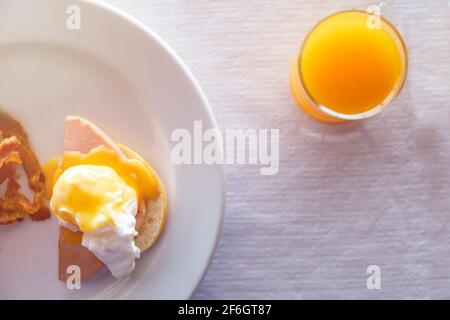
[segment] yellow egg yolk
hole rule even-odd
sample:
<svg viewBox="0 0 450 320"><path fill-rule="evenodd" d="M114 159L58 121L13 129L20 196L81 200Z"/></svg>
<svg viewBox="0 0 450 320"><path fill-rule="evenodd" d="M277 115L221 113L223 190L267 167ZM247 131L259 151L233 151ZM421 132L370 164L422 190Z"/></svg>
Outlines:
<svg viewBox="0 0 450 320"><path fill-rule="evenodd" d="M85 232L97 230L106 225L115 226L114 220L115 215L126 214L136 214L137 206L137 196L135 190L129 186L114 170L109 167L97 165L77 165L71 167L63 172L59 177L53 188L53 193L50 202L51 212L61 220L79 228L80 231Z"/></svg>

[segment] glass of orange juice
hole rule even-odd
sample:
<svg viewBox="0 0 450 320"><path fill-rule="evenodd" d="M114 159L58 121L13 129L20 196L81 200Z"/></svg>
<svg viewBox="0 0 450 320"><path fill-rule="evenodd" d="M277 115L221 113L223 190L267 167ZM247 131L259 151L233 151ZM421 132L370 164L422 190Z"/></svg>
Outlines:
<svg viewBox="0 0 450 320"><path fill-rule="evenodd" d="M378 23L374 23L372 14L362 11L350 10L336 13L320 21L310 32L305 39L300 52L293 63L290 80L293 94L299 105L309 114L317 119L328 122L339 122L347 120L356 120L370 117L378 113L400 93L406 78L408 60L406 46L400 34L393 25L384 18L380 16L375 17Z"/></svg>

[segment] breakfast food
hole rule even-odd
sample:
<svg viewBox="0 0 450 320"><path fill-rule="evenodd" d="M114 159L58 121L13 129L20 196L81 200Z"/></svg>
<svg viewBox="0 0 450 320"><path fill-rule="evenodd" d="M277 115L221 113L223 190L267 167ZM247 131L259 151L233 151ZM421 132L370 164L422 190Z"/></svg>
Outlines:
<svg viewBox="0 0 450 320"><path fill-rule="evenodd" d="M44 167L46 179L46 196L49 200L51 212L57 218L60 225L59 240L59 280L65 280L69 275L66 271L68 266L75 265L80 268L82 280L88 279L105 265L116 278L127 276L134 268L136 258L155 243L163 228L165 220L167 203L164 187L159 177L147 162L132 150L115 142L94 124L80 117L70 116L65 119L64 144L64 156L50 159Z"/></svg>
<svg viewBox="0 0 450 320"><path fill-rule="evenodd" d="M0 133L1 137L0 148L0 184L6 182L6 190L4 194L0 199L0 224L7 224L23 220L27 215L33 220L43 220L50 216L49 211L44 202L44 196L45 186L44 175L36 156L30 146L28 136L20 123L5 112L0 112ZM17 169L22 165L28 180L28 185L30 189L35 194L31 202L21 191Z"/></svg>

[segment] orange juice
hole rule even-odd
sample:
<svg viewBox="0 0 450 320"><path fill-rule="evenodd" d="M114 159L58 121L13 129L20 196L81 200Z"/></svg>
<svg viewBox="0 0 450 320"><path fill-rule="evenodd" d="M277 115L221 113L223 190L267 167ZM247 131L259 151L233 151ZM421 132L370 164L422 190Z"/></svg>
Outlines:
<svg viewBox="0 0 450 320"><path fill-rule="evenodd" d="M378 24L373 24L373 16L365 12L353 10L337 13L323 20L312 30L305 40L302 49L293 66L291 76L291 87L297 102L311 115L321 120L332 122L364 118L376 113L399 93L404 82L407 66L406 49L400 35L391 24L379 16Z"/></svg>

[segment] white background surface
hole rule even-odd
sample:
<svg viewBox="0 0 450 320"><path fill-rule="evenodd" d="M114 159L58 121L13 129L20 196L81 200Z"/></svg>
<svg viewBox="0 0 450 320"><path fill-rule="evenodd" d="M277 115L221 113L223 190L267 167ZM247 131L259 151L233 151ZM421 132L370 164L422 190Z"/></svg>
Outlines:
<svg viewBox="0 0 450 320"><path fill-rule="evenodd" d="M450 298L450 46L449 41L450 3L444 0L424 1L386 1L382 12L402 31L409 50L410 66L407 84L398 100L386 111L374 118L363 122L338 125L327 125L312 120L297 108L290 94L288 77L290 64L308 30L320 19L340 9L365 8L376 1L267 1L107 0L112 4L139 19L160 35L188 65L202 86L212 106L220 128L280 128L280 172L274 176L261 176L257 166L227 166L228 186L227 208L222 238L210 270L193 298ZM366 285L366 266L377 263L381 268L381 290L367 290Z"/></svg>

